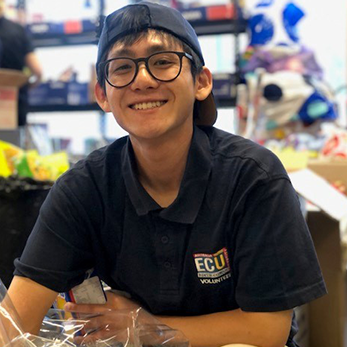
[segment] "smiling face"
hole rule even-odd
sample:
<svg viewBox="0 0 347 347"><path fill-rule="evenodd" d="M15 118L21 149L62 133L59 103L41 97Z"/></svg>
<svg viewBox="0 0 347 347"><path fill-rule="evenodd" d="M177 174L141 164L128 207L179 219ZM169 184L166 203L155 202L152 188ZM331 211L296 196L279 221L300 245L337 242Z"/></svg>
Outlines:
<svg viewBox="0 0 347 347"><path fill-rule="evenodd" d="M195 99L201 100L207 97L210 92L206 88L206 79L201 79L200 75L194 80L191 71L190 61L185 56L182 60L182 70L178 78L170 82L159 82L150 75L143 62L139 62L139 71L134 81L129 85L123 88L115 88L105 83L105 94L98 84L95 90L97 99L101 107L107 112L111 111L119 125L128 132L131 138L141 140L149 140L165 138L184 133L191 137L193 125L193 108ZM165 40L162 35L156 35L155 31L151 31L131 45L127 46L118 42L113 46L108 55L108 59L119 57L127 57L134 58L145 57L160 51L183 51L179 44L170 40ZM201 75L206 74L205 69Z"/></svg>

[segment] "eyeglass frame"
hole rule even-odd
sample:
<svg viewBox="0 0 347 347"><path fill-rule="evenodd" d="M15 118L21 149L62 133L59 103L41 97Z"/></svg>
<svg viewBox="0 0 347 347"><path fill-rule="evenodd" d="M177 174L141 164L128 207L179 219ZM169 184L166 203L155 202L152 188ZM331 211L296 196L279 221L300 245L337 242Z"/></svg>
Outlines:
<svg viewBox="0 0 347 347"><path fill-rule="evenodd" d="M99 68L102 68L103 70L104 77L108 84L114 88L121 89L126 87L133 83L137 76L139 71L139 62L144 61L147 72L156 80L160 82L171 82L178 78L182 70L182 60L184 56L194 64L194 59L192 55L186 52L170 51L159 51L161 52L156 52L146 57L141 57L136 59L128 57L118 57L112 58L100 63ZM154 76L149 67L148 62L151 57L163 53L172 53L176 54L179 58L180 64L180 68L176 76L169 80L161 80ZM121 59L127 59L133 61L135 65L135 72L133 77L130 82L123 86L119 87L114 85L109 81L107 76L106 69L107 65L112 61Z"/></svg>

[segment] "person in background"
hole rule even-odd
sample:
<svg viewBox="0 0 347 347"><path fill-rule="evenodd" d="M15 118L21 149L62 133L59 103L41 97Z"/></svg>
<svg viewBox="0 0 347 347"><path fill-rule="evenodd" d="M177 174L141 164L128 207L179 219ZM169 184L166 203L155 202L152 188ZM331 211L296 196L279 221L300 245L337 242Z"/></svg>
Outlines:
<svg viewBox="0 0 347 347"><path fill-rule="evenodd" d="M326 294L325 286L309 231L301 213L298 198L281 163L272 152L251 141L212 127L218 115L212 92L212 74L206 66L195 31L177 10L149 2L141 2L120 9L106 17L98 45L96 98L104 112L112 112L117 122L129 135L93 152L58 179L43 205L38 219L21 257L15 261L15 275L8 292L21 318L26 331L37 333L44 316L59 292L65 292L82 282L87 271L93 268L105 283L126 296L109 292L107 304L66 304L65 309L70 312L92 314L89 339L107 337L111 326L117 327L117 312L142 307L164 324L183 332L193 346L202 347L241 343L264 347L297 347L294 338L297 328L293 314L294 308ZM110 316L102 313L111 311L116 315Z"/></svg>
<svg viewBox="0 0 347 347"><path fill-rule="evenodd" d="M24 126L26 123L28 108L28 88L34 87L40 83L42 75L42 70L41 65L36 55L30 38L23 27L21 25L10 20L5 17L6 7L5 0L0 0L0 43L1 49L0 64L0 68L11 69L22 71L27 67L30 71L30 82L19 89L18 100L18 126Z"/></svg>

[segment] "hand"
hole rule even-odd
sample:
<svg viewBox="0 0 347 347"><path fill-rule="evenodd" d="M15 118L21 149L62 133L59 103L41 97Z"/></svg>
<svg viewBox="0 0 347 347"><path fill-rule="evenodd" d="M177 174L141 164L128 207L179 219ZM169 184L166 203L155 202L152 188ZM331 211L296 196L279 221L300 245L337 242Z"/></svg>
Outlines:
<svg viewBox="0 0 347 347"><path fill-rule="evenodd" d="M82 320L83 325L83 329L81 330L82 336L76 336L74 341L78 344L86 344L101 339L103 340L113 338L113 337L124 343L130 339L132 339L129 328L133 327L135 324L146 323L150 321L153 322L153 318L146 312L135 302L121 295L116 294L112 292L107 292L107 302L104 304L77 304L69 302L65 304L64 309L72 314L77 318Z"/></svg>

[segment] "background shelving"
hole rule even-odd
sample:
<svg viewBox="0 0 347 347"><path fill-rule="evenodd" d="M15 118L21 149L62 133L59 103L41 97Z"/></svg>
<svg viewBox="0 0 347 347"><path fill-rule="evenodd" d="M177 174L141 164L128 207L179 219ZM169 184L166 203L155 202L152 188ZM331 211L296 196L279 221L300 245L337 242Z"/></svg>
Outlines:
<svg viewBox="0 0 347 347"><path fill-rule="evenodd" d="M214 92L218 107L231 107L235 106L236 97L235 90L232 85L227 86L228 82L234 84L238 82L238 73L237 58L239 42L238 41L238 35L245 32L247 23L240 15L237 19L237 0L231 5L223 5L195 8L191 10L184 10L182 13L187 19L192 18L192 14L198 20L191 20L191 23L198 35L205 36L229 34L234 37L235 57L234 56L235 68L233 73L220 75L216 75L216 80ZM95 20L69 21L65 23L50 24L50 23L35 23L28 26L33 37L34 45L38 48L44 48L61 47L81 45L97 45L96 32L99 20L103 18L105 5L104 1L100 1L100 12L95 14ZM76 105L59 104L43 105L30 105L30 112L46 112L59 111L63 112L72 111L91 111L100 110L97 104L93 103L92 104ZM209 13L212 13L212 20L209 19ZM225 94L226 91L231 94Z"/></svg>
<svg viewBox="0 0 347 347"><path fill-rule="evenodd" d="M230 18L230 11L220 10L219 17L212 20L206 18L206 8L200 8L200 18L189 20L200 37L200 42L205 55L206 64L212 71L214 78L214 92L219 114L216 125L227 131L234 131L234 111L236 90L235 85L238 80L238 51L244 42L240 42L240 38L246 38L246 20ZM77 80L88 83L96 58L97 45L96 32L96 26L101 16L115 10L114 2L104 0L102 6L103 12L95 13L94 28L85 25L85 31L75 32L84 27L73 22L72 29L76 31L64 34L64 25L55 25L55 32L45 32L45 26L32 26L34 43L37 48L36 52L44 65L46 79L54 81L58 73L72 65L78 73ZM111 138L123 136L124 132L116 123L111 114L103 114L96 103L80 104L69 105L65 103L45 105L36 104L30 106L29 123L34 124L46 124L52 137L71 138L71 152L86 153L82 142L89 138ZM117 7L124 5L126 1L117 1ZM220 13L229 15L229 18L220 17ZM65 125L67 120L71 126L68 130ZM83 130L78 124L83 121ZM27 0L28 5L31 1L40 1L38 0ZM185 11L184 16L190 15ZM74 131L71 127L77 127Z"/></svg>

